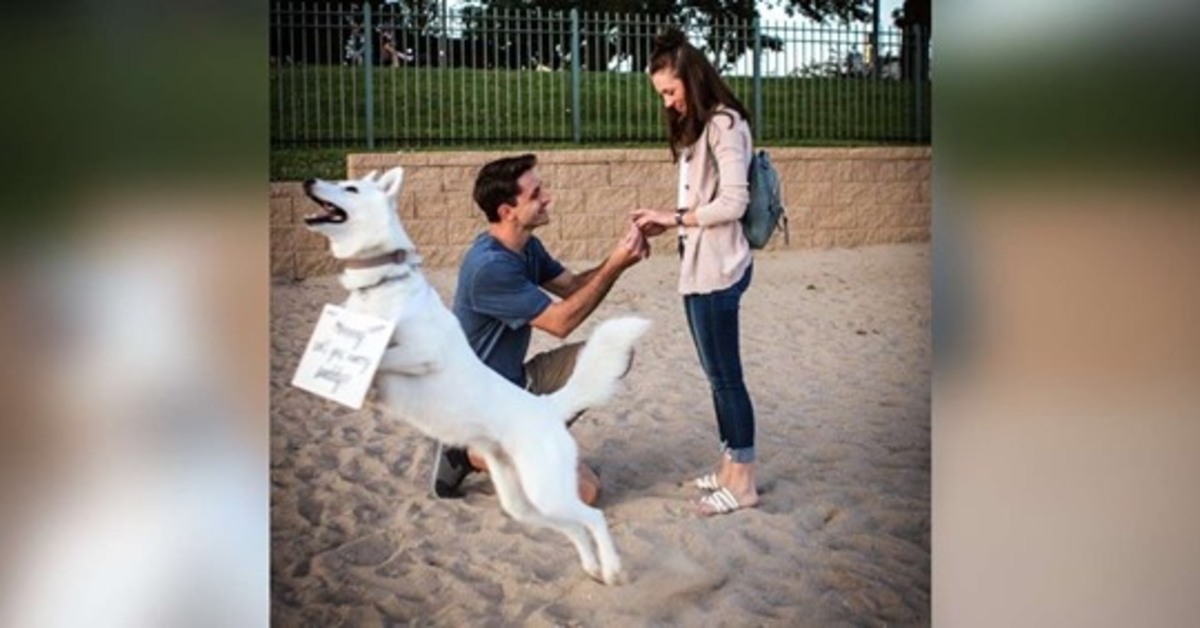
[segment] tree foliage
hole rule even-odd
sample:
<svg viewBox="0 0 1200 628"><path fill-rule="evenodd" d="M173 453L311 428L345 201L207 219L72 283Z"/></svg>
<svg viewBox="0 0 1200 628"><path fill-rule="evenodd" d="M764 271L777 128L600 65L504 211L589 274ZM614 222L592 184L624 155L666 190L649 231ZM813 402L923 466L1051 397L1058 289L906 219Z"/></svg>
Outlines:
<svg viewBox="0 0 1200 628"><path fill-rule="evenodd" d="M868 22L873 21L874 0L767 0L769 6L781 6L789 16L799 15L823 23L831 18L846 22ZM905 0L901 8L895 10L891 16L892 22L898 29L907 30L913 26L920 25L924 33L929 34L932 26L931 15L931 0Z"/></svg>
<svg viewBox="0 0 1200 628"><path fill-rule="evenodd" d="M914 26L920 26L923 33L928 36L932 30L932 17L931 0L905 0L904 5L893 13L894 25L903 30L908 30Z"/></svg>
<svg viewBox="0 0 1200 628"><path fill-rule="evenodd" d="M931 0L905 0L902 6L891 14L892 24L902 31L901 55L901 76L906 80L928 72L929 62L929 43L932 33L932 19ZM832 18L847 22L857 21L864 22L873 21L874 0L778 0L789 15L799 14L819 22ZM919 38L915 26L920 28Z"/></svg>
<svg viewBox="0 0 1200 628"><path fill-rule="evenodd" d="M800 15L817 22L823 23L828 19L832 18L847 22L865 22L872 19L872 0L768 0L771 6L782 6L786 13L790 16Z"/></svg>
<svg viewBox="0 0 1200 628"><path fill-rule="evenodd" d="M703 48L712 55L723 69L727 69L754 46L754 34L750 24L759 15L754 0L612 0L603 2L576 0L480 0L465 10L468 38L487 37L486 33L512 31L514 26L522 33L531 33L533 53L540 63L555 69L569 63L570 49L568 11L576 7L581 13L580 65L591 71L604 71L619 63L635 70L646 67L654 36L667 23L679 24L690 32L703 34ZM782 40L764 35L760 41L765 49L782 50ZM523 22L513 10L543 10L543 16L530 18ZM538 22L553 34L540 33L527 22Z"/></svg>
<svg viewBox="0 0 1200 628"><path fill-rule="evenodd" d="M760 16L756 0L471 0L451 15L462 15L461 29L444 27L442 12L448 7L443 0L401 0L391 3L380 0L364 0L375 10L376 63L386 63L382 53L390 52L392 63L402 52L407 64L424 66L528 68L563 69L571 65L570 9L582 12L579 63L584 70L603 71L618 66L639 70L646 67L654 35L667 23L674 23L703 38L702 48L714 58L721 70L729 70L755 43L751 21ZM874 0L763 0L767 6L781 6L788 13L823 22L830 20L872 22ZM908 77L916 54L928 65L928 49L920 52L911 27L921 25L922 39L927 42L931 32L931 0L907 0L890 18L905 34L901 52ZM272 7L317 6L309 0L272 0ZM783 50L783 41L764 34L760 41L765 50ZM295 46L289 41L272 40L272 55ZM298 37L317 38L315 26L302 31ZM343 17L348 29L356 23L352 16ZM345 6L361 7L363 0Z"/></svg>

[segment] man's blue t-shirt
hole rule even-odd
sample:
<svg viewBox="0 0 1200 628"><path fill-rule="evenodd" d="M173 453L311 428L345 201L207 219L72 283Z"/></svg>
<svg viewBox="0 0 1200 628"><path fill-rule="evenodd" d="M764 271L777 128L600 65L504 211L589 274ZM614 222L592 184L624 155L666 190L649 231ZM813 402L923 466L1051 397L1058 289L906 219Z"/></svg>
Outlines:
<svg viewBox="0 0 1200 628"><path fill-rule="evenodd" d="M467 336L471 347L484 363L518 386L526 386L524 363L531 336L530 321L542 313L553 301L539 286L555 278L566 269L549 255L538 238L531 236L521 255L510 250L486 231L479 235L465 254L460 268L453 310Z"/></svg>

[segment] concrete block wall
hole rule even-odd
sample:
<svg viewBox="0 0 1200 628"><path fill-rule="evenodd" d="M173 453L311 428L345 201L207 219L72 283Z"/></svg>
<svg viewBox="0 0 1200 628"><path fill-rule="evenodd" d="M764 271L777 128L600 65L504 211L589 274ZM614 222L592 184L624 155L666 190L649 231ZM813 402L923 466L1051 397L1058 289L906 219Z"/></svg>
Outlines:
<svg viewBox="0 0 1200 628"><path fill-rule="evenodd" d="M782 180L790 223L790 244L785 246L782 234L776 234L766 250L789 248L828 248L929 240L931 231L931 151L928 147L768 148ZM677 171L665 149L538 150L538 170L551 197L551 223L536 232L554 255L565 261L587 263L602 260L626 228L628 212L637 207L669 208L675 206ZM407 173L398 209L407 231L417 244L429 267L455 265L475 235L486 227L486 219L472 201L471 192L477 170L488 161L517 152L469 152L381 153L347 155L347 172L352 177L401 165ZM297 182L275 182L270 189L272 276L277 279L297 279L336 272L339 268L328 252L324 239L304 229L302 216L316 209ZM669 233L654 239L654 254L674 254L674 239Z"/></svg>

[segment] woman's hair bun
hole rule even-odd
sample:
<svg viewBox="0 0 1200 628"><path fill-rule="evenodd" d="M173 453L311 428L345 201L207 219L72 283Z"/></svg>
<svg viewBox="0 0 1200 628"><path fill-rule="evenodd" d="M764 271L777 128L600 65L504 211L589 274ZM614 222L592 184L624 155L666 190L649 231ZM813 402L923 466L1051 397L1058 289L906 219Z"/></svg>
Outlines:
<svg viewBox="0 0 1200 628"><path fill-rule="evenodd" d="M655 51L660 52L673 51L686 43L686 38L683 32L676 26L671 25L659 33L655 38L654 43Z"/></svg>

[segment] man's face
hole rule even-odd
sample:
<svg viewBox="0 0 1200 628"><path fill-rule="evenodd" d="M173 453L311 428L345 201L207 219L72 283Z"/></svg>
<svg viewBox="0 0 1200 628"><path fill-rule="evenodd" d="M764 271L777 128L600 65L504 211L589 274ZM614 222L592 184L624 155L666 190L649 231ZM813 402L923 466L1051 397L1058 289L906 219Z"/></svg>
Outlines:
<svg viewBox="0 0 1200 628"><path fill-rule="evenodd" d="M535 170L531 169L518 179L520 190L513 213L518 224L531 230L549 223L548 208L551 200Z"/></svg>

